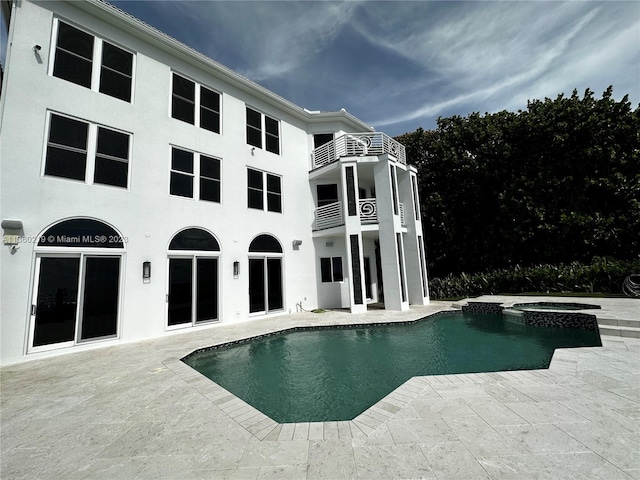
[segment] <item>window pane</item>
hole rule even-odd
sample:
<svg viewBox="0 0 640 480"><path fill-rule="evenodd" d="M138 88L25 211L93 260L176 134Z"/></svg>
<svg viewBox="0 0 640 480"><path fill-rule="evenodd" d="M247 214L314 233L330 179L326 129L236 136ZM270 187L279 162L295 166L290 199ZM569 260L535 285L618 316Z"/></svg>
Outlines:
<svg viewBox="0 0 640 480"><path fill-rule="evenodd" d="M220 179L220 160L216 158L209 157L202 155L200 157L200 176L205 177L216 179Z"/></svg>
<svg viewBox="0 0 640 480"><path fill-rule="evenodd" d="M88 123L61 116L52 114L50 124L49 143L53 143L76 148L86 150L87 146L87 141Z"/></svg>
<svg viewBox="0 0 640 480"><path fill-rule="evenodd" d="M211 251L219 251L220 249L219 245L216 239L208 232L199 228L190 228L180 232L174 236L169 245L169 250L188 250Z"/></svg>
<svg viewBox="0 0 640 480"><path fill-rule="evenodd" d="M281 201L281 194L267 193L267 207L268 211L280 213L282 212Z"/></svg>
<svg viewBox="0 0 640 480"><path fill-rule="evenodd" d="M268 134L266 136L266 150L273 153L278 154L280 153L279 146L279 139L278 137L274 137Z"/></svg>
<svg viewBox="0 0 640 480"><path fill-rule="evenodd" d="M59 49L57 49L53 72L53 76L60 78L85 87L90 88L91 84L92 62L69 53Z"/></svg>
<svg viewBox="0 0 640 480"><path fill-rule="evenodd" d="M186 323L190 323L192 319L192 259L177 259L173 258L169 260L169 273L168 326Z"/></svg>
<svg viewBox="0 0 640 480"><path fill-rule="evenodd" d="M279 258L267 258L267 272L268 282L267 286L268 294L268 310L271 311L283 308L282 274L281 259Z"/></svg>
<svg viewBox="0 0 640 480"><path fill-rule="evenodd" d="M130 77L132 74L132 64L133 54L115 46L107 42L103 42L102 61L102 65L121 73Z"/></svg>
<svg viewBox="0 0 640 480"><path fill-rule="evenodd" d="M117 331L118 298L119 290L120 266L120 258L108 257L88 257L85 263L85 285L81 334L81 340L116 335Z"/></svg>
<svg viewBox="0 0 640 480"><path fill-rule="evenodd" d="M261 131L253 127L248 125L246 130L247 136L247 144L260 148L262 148L262 144Z"/></svg>
<svg viewBox="0 0 640 480"><path fill-rule="evenodd" d="M220 202L220 182L217 180L212 180L204 178L200 178L200 199L203 200L215 202Z"/></svg>
<svg viewBox="0 0 640 480"><path fill-rule="evenodd" d="M272 135L276 137L279 137L279 128L278 121L271 118L267 116L265 116L265 128L267 133Z"/></svg>
<svg viewBox="0 0 640 480"><path fill-rule="evenodd" d="M332 265L333 281L338 282L343 281L342 257L333 257L332 260Z"/></svg>
<svg viewBox="0 0 640 480"><path fill-rule="evenodd" d="M263 173L259 171L248 169L248 186L254 188L262 190L263 188Z"/></svg>
<svg viewBox="0 0 640 480"><path fill-rule="evenodd" d="M220 116L218 113L208 109L204 107L200 107L200 127L213 132L218 133L220 132Z"/></svg>
<svg viewBox="0 0 640 480"><path fill-rule="evenodd" d="M258 112L252 109L247 107L246 109L247 121L247 125L250 125L260 130L262 129L261 120L261 114Z"/></svg>
<svg viewBox="0 0 640 480"><path fill-rule="evenodd" d="M66 258L46 257L41 259L39 277L35 323L33 347L74 340L75 335L76 313L78 290L79 266L80 258Z"/></svg>
<svg viewBox="0 0 640 480"><path fill-rule="evenodd" d="M320 258L321 274L321 281L325 283L332 282L331 258Z"/></svg>
<svg viewBox="0 0 640 480"><path fill-rule="evenodd" d="M116 230L104 223L99 221L88 219L78 218L61 222L51 227L41 236L41 240L38 243L39 246L63 246L82 247L105 248L125 248L122 241ZM74 241L70 244L68 239L73 237ZM100 239L99 243L95 239Z"/></svg>
<svg viewBox="0 0 640 480"><path fill-rule="evenodd" d="M183 150L176 148L172 148L172 164L171 168L174 170L178 170L184 172L193 173L193 153L188 151Z"/></svg>
<svg viewBox="0 0 640 480"><path fill-rule="evenodd" d="M61 177L85 181L86 157L86 153L75 152L64 149L58 147L48 146L45 167L45 175Z"/></svg>
<svg viewBox="0 0 640 480"><path fill-rule="evenodd" d="M250 313L266 311L265 292L265 284L264 259L249 259L249 291Z"/></svg>
<svg viewBox="0 0 640 480"><path fill-rule="evenodd" d="M128 172L128 162L109 159L100 157L96 157L94 180L94 183L103 184L127 188Z"/></svg>
<svg viewBox="0 0 640 480"><path fill-rule="evenodd" d="M178 95L183 98L195 102L195 83L182 77L178 75L174 74L173 77L173 94Z"/></svg>
<svg viewBox="0 0 640 480"><path fill-rule="evenodd" d="M86 59L92 60L93 55L94 37L91 35L65 23L59 22L57 46Z"/></svg>
<svg viewBox="0 0 640 480"><path fill-rule="evenodd" d="M101 67L101 74L99 91L107 95L129 102L131 99L131 77L115 72L104 67Z"/></svg>
<svg viewBox="0 0 640 480"><path fill-rule="evenodd" d="M170 193L174 195L186 197L193 198L193 177L189 175L186 175L175 172L171 172L170 181Z"/></svg>
<svg viewBox="0 0 640 480"><path fill-rule="evenodd" d="M280 177L269 174L267 174L267 188L268 192L277 193L281 193L281 181Z"/></svg>
<svg viewBox="0 0 640 480"><path fill-rule="evenodd" d="M91 76L93 52L94 40L93 36L62 22L59 22L57 45L54 64L53 75L88 88L91 86Z"/></svg>
<svg viewBox="0 0 640 480"><path fill-rule="evenodd" d="M102 127L98 127L97 153L123 159L128 159L129 153L129 135Z"/></svg>
<svg viewBox="0 0 640 480"><path fill-rule="evenodd" d="M325 185L317 185L317 191L318 207L334 203L338 201L338 195L337 184L329 184Z"/></svg>
<svg viewBox="0 0 640 480"><path fill-rule="evenodd" d="M263 209L264 207L263 193L262 190L256 190L248 189L248 207L256 209Z"/></svg>
<svg viewBox="0 0 640 480"><path fill-rule="evenodd" d="M282 248L278 240L272 236L266 234L262 234L255 238L251 243L249 249L250 252L273 253L282 253Z"/></svg>
<svg viewBox="0 0 640 480"><path fill-rule="evenodd" d="M178 97L174 95L172 99L172 118L180 120L190 124L195 124L195 107L194 103L189 102Z"/></svg>
<svg viewBox="0 0 640 480"><path fill-rule="evenodd" d="M323 134L314 134L314 149L332 141L333 141L334 137L335 136L331 133L327 133Z"/></svg>
<svg viewBox="0 0 640 480"><path fill-rule="evenodd" d="M215 112L219 112L219 104L220 96L219 94L208 89L204 87L201 87L201 93L200 104Z"/></svg>
<svg viewBox="0 0 640 480"><path fill-rule="evenodd" d="M196 258L196 273L197 277L196 292L196 322L218 319L218 260L214 258Z"/></svg>

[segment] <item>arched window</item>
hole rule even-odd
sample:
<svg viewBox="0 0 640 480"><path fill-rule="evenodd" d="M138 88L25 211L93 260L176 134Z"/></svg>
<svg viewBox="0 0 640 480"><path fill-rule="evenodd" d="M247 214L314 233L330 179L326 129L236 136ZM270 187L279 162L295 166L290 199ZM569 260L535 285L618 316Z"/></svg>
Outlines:
<svg viewBox="0 0 640 480"><path fill-rule="evenodd" d="M203 251L221 251L218 242L213 235L203 229L195 228L188 228L175 235L171 241L169 246L169 250L180 250Z"/></svg>
<svg viewBox="0 0 640 480"><path fill-rule="evenodd" d="M251 243L249 248L249 252L262 253L283 253L282 247L277 239L270 235L263 234L256 237Z"/></svg>
<svg viewBox="0 0 640 480"><path fill-rule="evenodd" d="M168 328L189 326L218 320L218 258L221 246L212 234L201 228L188 228L176 234L172 239L169 245L169 256L168 263L169 271L168 294Z"/></svg>
<svg viewBox="0 0 640 480"><path fill-rule="evenodd" d="M278 240L269 234L260 234L252 241L249 248L249 295L250 313L266 313L283 309L282 246Z"/></svg>
<svg viewBox="0 0 640 480"><path fill-rule="evenodd" d="M114 228L100 221L91 219L81 218L62 221L54 225L45 231L40 237L38 243L38 247L71 247L94 248L124 248L124 244L123 239Z"/></svg>

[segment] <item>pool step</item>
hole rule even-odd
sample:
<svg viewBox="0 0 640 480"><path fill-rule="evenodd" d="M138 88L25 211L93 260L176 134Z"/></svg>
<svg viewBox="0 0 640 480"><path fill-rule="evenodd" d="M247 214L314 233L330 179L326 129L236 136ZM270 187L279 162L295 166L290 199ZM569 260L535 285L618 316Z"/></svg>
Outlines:
<svg viewBox="0 0 640 480"><path fill-rule="evenodd" d="M600 334L603 335L620 336L625 337L640 338L640 320L631 320L615 319L597 318Z"/></svg>

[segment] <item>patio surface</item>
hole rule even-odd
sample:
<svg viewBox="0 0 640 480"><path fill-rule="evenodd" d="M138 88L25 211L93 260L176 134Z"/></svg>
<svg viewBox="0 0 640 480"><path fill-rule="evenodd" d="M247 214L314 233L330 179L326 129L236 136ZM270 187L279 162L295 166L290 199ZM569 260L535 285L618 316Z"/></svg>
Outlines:
<svg viewBox="0 0 640 480"><path fill-rule="evenodd" d="M427 478L434 479L640 479L640 339L603 334L601 348L557 349L548 370L414 377L351 422L278 424L182 363L178 359L198 348L298 326L406 321L451 308L449 303L433 302L430 306L412 308L409 312L391 313L380 310L357 316L342 312L294 314L189 332L153 340L76 353L0 368L1 479L258 479ZM640 300L607 300L607 318L640 321ZM530 301L533 297L500 297L498 301ZM579 298L576 303L598 303L601 299Z"/></svg>

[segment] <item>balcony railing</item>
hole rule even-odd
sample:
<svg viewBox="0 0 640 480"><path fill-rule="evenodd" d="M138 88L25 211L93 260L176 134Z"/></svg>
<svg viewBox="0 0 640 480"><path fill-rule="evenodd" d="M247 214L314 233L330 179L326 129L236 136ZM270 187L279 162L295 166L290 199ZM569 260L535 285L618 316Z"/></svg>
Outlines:
<svg viewBox="0 0 640 480"><path fill-rule="evenodd" d="M313 229L315 231L345 225L343 214L342 202L335 202L330 204L319 207L315 210L315 219ZM365 225L378 223L377 208L376 198L369 199L359 199L359 213L361 224ZM401 225L405 228L405 211L403 203L399 203L399 210Z"/></svg>
<svg viewBox="0 0 640 480"><path fill-rule="evenodd" d="M312 161L314 169L331 163L342 157L351 156L381 155L386 153L392 155L401 163L406 164L406 155L404 146L387 135L381 132L371 132L367 133L352 133L343 135L326 144L314 149L312 153Z"/></svg>

